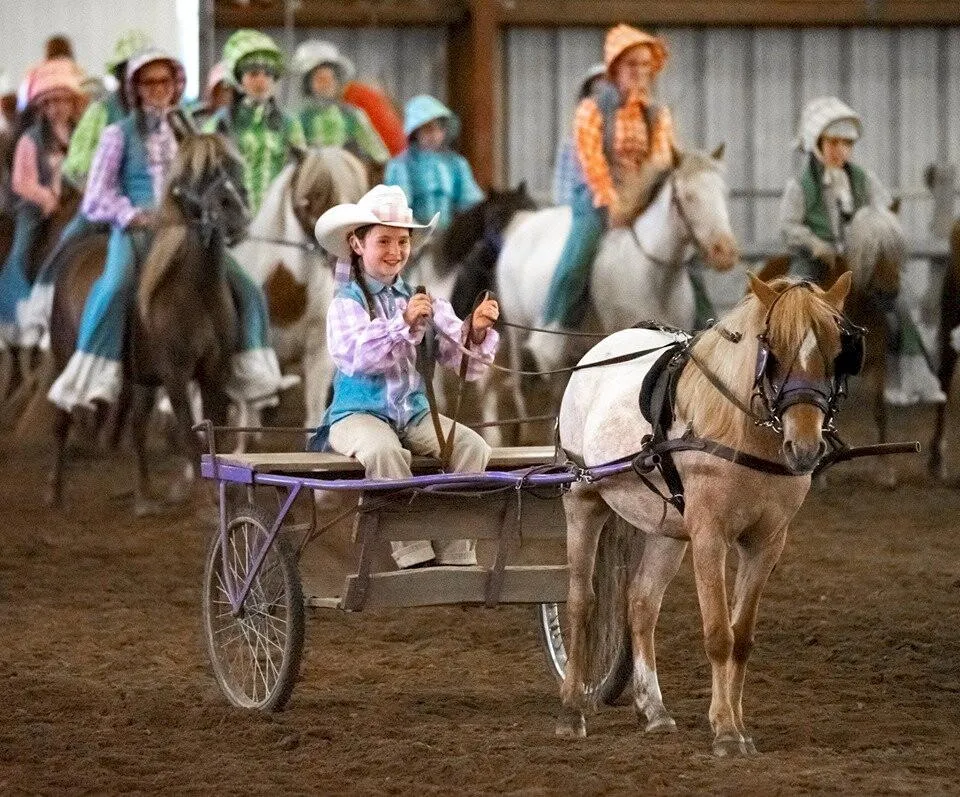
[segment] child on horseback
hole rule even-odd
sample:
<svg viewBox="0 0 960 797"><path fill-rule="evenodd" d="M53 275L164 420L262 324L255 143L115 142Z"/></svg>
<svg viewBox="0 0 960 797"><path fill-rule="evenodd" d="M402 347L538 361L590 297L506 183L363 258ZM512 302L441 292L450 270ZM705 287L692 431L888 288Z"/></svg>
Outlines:
<svg viewBox="0 0 960 797"><path fill-rule="evenodd" d="M129 316L136 288L136 261L146 256L157 220L157 208L178 145L166 116L180 101L186 79L181 62L167 54L153 49L134 56L128 64L126 88L134 108L131 114L104 129L92 166L83 201L83 212L93 221L112 225L105 268L88 296L81 321L76 350L48 394L51 401L68 412L78 405L90 408L116 401L122 384L121 364ZM267 399L289 384L280 374L278 361L267 340L268 326L265 300L258 286L232 262L227 263L226 274L236 301L242 332L240 351L232 356L232 379L225 389L235 402L255 402Z"/></svg>
<svg viewBox="0 0 960 797"><path fill-rule="evenodd" d="M299 119L282 112L275 99L276 81L284 71L283 55L274 41L268 36L256 30L242 29L233 33L224 45L223 57L230 77L238 91L232 103L212 118L207 126L209 130L223 133L234 141L245 163L245 180L248 202L253 213L257 212L271 183L287 162L292 147L305 147L306 143Z"/></svg>
<svg viewBox="0 0 960 797"><path fill-rule="evenodd" d="M16 144L12 168L11 187L17 198L14 235L9 255L0 272L0 336L11 345L27 344L21 337L23 306L30 292L29 261L42 224L58 208L61 191L61 171L72 129L78 117L82 99L77 72L66 59L51 59L33 70L28 88L28 107L35 117L33 124L21 135Z"/></svg>
<svg viewBox="0 0 960 797"><path fill-rule="evenodd" d="M323 248L350 266L350 281L338 288L327 315L327 340L336 369L333 398L322 425L309 445L312 450L329 448L362 461L368 478L409 478L411 453L441 457L442 447L416 362L425 335L436 330L436 359L454 370L462 367L460 345L469 346L484 359L492 359L498 344L498 333L491 328L498 316L497 302L489 298L479 304L467 323L457 318L448 302L413 290L400 275L412 252L424 245L438 222L435 215L427 225L416 222L401 188L379 184L354 204L339 205L325 212L316 223L316 237ZM469 565L477 563L473 540L442 543L424 540L392 544L394 560L401 569L426 564ZM449 469L460 472L483 472L491 452L487 444L474 431L457 424L449 453ZM437 415L444 436L452 435L453 420ZM483 365L470 360L466 378L478 378Z"/></svg>
<svg viewBox="0 0 960 797"><path fill-rule="evenodd" d="M88 105L72 133L62 171L63 178L79 190L83 189L103 130L109 125L117 123L131 111L125 88L127 63L133 55L152 47L150 37L141 30L132 29L123 33L114 44L113 50L106 64L106 71L117 81L117 88L105 98ZM22 310L23 336L25 345L36 346L45 342L50 324L54 286L58 275L57 268L61 261L60 255L71 242L95 229L96 225L87 218L81 208L62 231L59 240L42 265Z"/></svg>
<svg viewBox="0 0 960 797"><path fill-rule="evenodd" d="M802 111L797 146L804 155L802 172L787 183L780 205L781 234L792 255L790 275L827 287L844 252L845 230L857 211L866 206L888 210L892 204L891 194L873 173L851 161L854 147L862 132L862 119L852 108L836 97L826 96L810 100ZM924 402L938 403L947 400L932 372L918 331L908 312L895 306L895 297L891 297L891 306L887 315L894 362L888 371L888 382L883 395L888 403L902 405Z"/></svg>
<svg viewBox="0 0 960 797"><path fill-rule="evenodd" d="M343 91L346 84L354 75L354 64L331 43L317 40L303 42L297 49L293 58L292 70L300 76L304 100L299 110L299 116L308 144L315 146L334 146L348 149L364 161L381 166L389 160L389 153L383 141L364 111L343 100Z"/></svg>
<svg viewBox="0 0 960 797"><path fill-rule="evenodd" d="M409 199L415 218L429 218L439 213L439 229L444 230L450 223L455 213L468 209L483 199L483 193L476 182L469 164L465 158L452 150L451 146L459 132L460 124L455 114L439 100L427 95L417 95L407 102L404 111L404 131L408 140L408 147L403 153L388 162L384 179L385 184L399 186Z"/></svg>
<svg viewBox="0 0 960 797"><path fill-rule="evenodd" d="M590 270L606 228L630 224L618 196L622 178L638 174L646 164L667 168L672 164L675 141L672 118L668 108L654 103L650 97L653 80L666 64L669 55L662 39L621 23L607 32L604 48L605 78L595 82L592 94L580 101L575 112L573 133L581 174L572 199L572 227L552 279L541 323L548 328L556 329L577 327L585 312ZM534 354L541 346L550 348L551 340L540 338L549 333L533 333L527 343Z"/></svg>

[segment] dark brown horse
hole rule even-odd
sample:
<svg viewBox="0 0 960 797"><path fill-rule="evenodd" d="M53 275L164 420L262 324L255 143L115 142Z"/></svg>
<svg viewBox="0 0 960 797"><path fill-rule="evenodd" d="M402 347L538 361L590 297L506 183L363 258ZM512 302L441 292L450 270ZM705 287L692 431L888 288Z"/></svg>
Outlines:
<svg viewBox="0 0 960 797"><path fill-rule="evenodd" d="M175 416L177 449L182 460L168 498L177 502L188 496L199 458L199 442L191 430L192 420L187 384L194 379L198 382L206 414L220 423L225 418L227 402L223 389L229 374L230 356L236 349L239 332L234 302L224 274L225 246L240 238L249 220L241 192L242 168L235 152L221 135L199 135L182 126L176 126L180 148L169 179L161 208L159 225L139 275L135 307L131 308L130 330L124 355L125 375L131 387L131 419L138 461L138 478L135 500L136 514L149 514L160 507L151 497L145 446L148 421L159 386L167 391ZM80 244L73 260L62 269L56 286L51 337L58 362L65 365L75 343L81 309L105 250L95 247L96 236ZM55 424L57 455L50 477L50 500L55 503L62 501L63 473L71 414L57 409Z"/></svg>
<svg viewBox="0 0 960 797"><path fill-rule="evenodd" d="M941 388L948 397L948 401L938 405L934 432L930 444L929 470L934 477L942 481L946 480L946 471L944 463L946 422L951 385L958 357L958 353L952 344L952 333L960 324L960 218L952 226L950 238L950 256L944 276L941 296L940 317L937 340L937 349L939 360L938 377Z"/></svg>
<svg viewBox="0 0 960 797"><path fill-rule="evenodd" d="M894 213L884 209L866 207L858 211L846 229L846 255L837 258L820 287L829 288L846 271L852 271L852 285L845 303L845 315L855 324L866 329L864 362L860 377L861 383L866 389L877 431L877 442L887 442L887 407L884 394L887 372L887 354L891 327L889 319L893 316L900 287L900 271L905 259L905 242L902 229ZM790 268L790 255L782 255L770 259L757 275L763 282L785 275ZM880 484L893 487L896 482L896 474L888 457L884 457L877 472Z"/></svg>

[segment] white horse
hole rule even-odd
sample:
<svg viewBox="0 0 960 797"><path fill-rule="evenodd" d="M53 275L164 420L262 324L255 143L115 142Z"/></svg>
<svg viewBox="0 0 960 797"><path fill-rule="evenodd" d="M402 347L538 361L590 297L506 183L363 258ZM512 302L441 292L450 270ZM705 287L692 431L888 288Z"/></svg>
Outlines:
<svg viewBox="0 0 960 797"><path fill-rule="evenodd" d="M326 314L335 289L333 271L324 254L315 248L314 225L323 211L337 204L356 201L369 189L363 163L341 148L325 147L299 152L295 163L288 164L273 182L249 231L249 239L234 247L233 254L242 267L265 289L271 313L271 341L282 364L300 361L305 382L305 426L319 425L325 408L334 370L326 343Z"/></svg>
<svg viewBox="0 0 960 797"><path fill-rule="evenodd" d="M592 270L589 288L591 306L583 327L607 333L631 326L642 320L653 320L689 330L695 321L695 300L685 264L697 249L709 265L719 271L729 270L739 259L738 247L730 225L722 147L710 155L697 152L677 153L675 167L663 172L640 176L640 185L626 187L631 194L636 192L636 219L629 228L613 228L604 234ZM532 326L542 317L549 287L571 227L572 216L570 207L555 207L527 214L525 219L518 219L506 236L497 271L499 294L504 314L512 323ZM543 370L558 368L575 355L565 338L545 333L531 333L527 343ZM513 363L519 362L518 336L512 335Z"/></svg>

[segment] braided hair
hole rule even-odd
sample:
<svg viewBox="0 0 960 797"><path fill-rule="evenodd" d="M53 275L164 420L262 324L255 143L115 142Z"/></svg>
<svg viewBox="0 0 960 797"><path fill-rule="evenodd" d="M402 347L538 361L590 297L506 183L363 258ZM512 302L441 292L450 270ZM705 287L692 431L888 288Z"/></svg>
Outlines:
<svg viewBox="0 0 960 797"><path fill-rule="evenodd" d="M364 274L361 255L351 250L350 256L351 260L351 267L350 271L352 279L357 282L366 303L369 317L372 322L375 318L376 313L373 296L371 294L364 278ZM357 228L350 234L362 241L375 225L369 224Z"/></svg>

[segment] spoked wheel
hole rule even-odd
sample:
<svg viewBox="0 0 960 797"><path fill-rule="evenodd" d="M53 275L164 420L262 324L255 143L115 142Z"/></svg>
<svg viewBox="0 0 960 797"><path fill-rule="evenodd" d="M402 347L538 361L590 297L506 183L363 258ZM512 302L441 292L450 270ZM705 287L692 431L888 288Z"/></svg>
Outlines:
<svg viewBox="0 0 960 797"><path fill-rule="evenodd" d="M278 537L267 553L238 614L233 613L228 596L221 536L218 532L210 548L206 563L202 601L204 632L210 661L218 684L229 701L237 707L274 711L282 709L291 694L299 671L304 639L304 608L302 589L294 555L284 537ZM268 538L272 523L263 511L254 506L244 505L236 509L227 527L226 568L236 589L246 581L260 551Z"/></svg>
<svg viewBox="0 0 960 797"><path fill-rule="evenodd" d="M626 524L618 521L604 529L599 542L594 573L593 585L596 598L595 619L589 630L588 649L594 651L587 673L586 693L600 703L614 703L632 678L632 647L627 616L627 592L631 573L633 529ZM568 653L565 640L569 640L569 628L565 604L539 604L538 609L538 629L550 670L561 682L565 676Z"/></svg>

